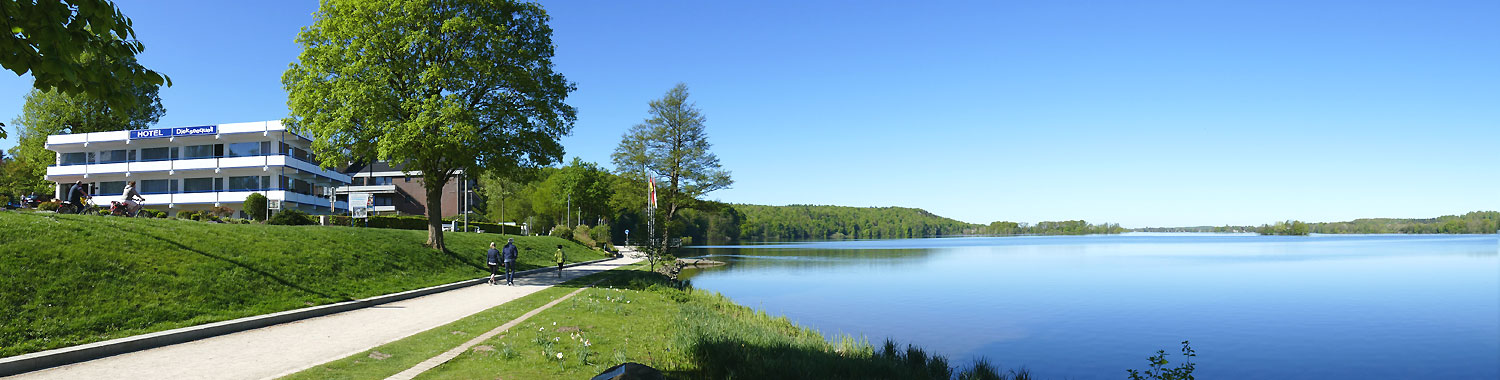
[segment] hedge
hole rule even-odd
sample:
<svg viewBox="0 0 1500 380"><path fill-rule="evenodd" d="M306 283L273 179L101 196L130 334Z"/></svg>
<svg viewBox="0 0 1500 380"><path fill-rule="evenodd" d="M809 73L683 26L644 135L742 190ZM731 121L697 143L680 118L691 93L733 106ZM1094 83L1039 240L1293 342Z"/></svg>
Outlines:
<svg viewBox="0 0 1500 380"><path fill-rule="evenodd" d="M418 216L401 216L397 217L387 216L369 216L368 227L411 230L427 230L427 218ZM486 233L498 233L520 235L521 231L519 226L503 226L493 223L471 222L467 224L472 228L482 229ZM341 215L330 216L329 225L347 226L351 225L350 217ZM363 227L363 222L354 225Z"/></svg>

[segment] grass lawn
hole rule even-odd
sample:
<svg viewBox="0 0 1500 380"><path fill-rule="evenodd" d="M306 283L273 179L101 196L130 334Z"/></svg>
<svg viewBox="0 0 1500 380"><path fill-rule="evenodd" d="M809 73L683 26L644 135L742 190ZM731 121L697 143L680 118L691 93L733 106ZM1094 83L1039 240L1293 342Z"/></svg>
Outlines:
<svg viewBox="0 0 1500 380"><path fill-rule="evenodd" d="M10 356L182 327L380 295L485 276L484 254L490 240L503 245L506 237L514 237L522 251L518 270L552 266L556 245L564 245L571 263L604 258L603 254L559 238L462 233L446 233L447 253L425 248L426 231L340 227L219 224L170 219L141 219L43 213L0 212L0 310L0 357Z"/></svg>
<svg viewBox="0 0 1500 380"><path fill-rule="evenodd" d="M642 264L575 280L570 284L542 291L432 330L293 375L292 379L379 379L393 375L602 277L602 282L421 375L418 379L472 379L589 378L618 363L635 362L652 366L677 379L777 378L858 379L948 379L953 377L986 379L1029 378L1028 374L1002 374L984 362L954 369L944 357L931 355L916 347L898 347L891 341L877 348L865 341L844 336L831 342L815 331L734 303L716 293L700 291L644 269Z"/></svg>

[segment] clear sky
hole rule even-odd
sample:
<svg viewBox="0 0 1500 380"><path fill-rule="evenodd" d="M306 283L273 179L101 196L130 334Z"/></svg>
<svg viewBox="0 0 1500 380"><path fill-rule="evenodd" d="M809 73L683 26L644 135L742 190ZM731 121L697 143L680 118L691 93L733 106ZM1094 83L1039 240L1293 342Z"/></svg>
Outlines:
<svg viewBox="0 0 1500 380"><path fill-rule="evenodd" d="M712 147L737 183L708 197L735 203L915 207L969 222L1082 219L1138 227L1269 223L1278 220L1334 221L1365 217L1427 217L1500 207L1500 1L1134 1L1130 2L762 1L543 2L553 19L557 69L579 85L568 101L579 109L578 124L564 142L569 156L606 164L622 133L646 116L646 103L683 81L706 116ZM158 127L279 119L287 113L279 76L301 51L293 39L317 7L313 1L228 2L119 0L147 48L141 63L171 76L176 86L161 91L167 111ZM0 119L18 116L30 79L0 74Z"/></svg>

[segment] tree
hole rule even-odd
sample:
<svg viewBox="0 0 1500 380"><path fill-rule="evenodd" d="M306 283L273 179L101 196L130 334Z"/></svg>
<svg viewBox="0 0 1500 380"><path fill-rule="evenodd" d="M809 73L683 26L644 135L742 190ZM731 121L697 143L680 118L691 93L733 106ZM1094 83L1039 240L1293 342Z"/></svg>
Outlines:
<svg viewBox="0 0 1500 380"><path fill-rule="evenodd" d="M658 190L658 207L666 209L665 220L671 221L681 209L706 193L729 187L733 182L728 171L721 169L718 159L709 149L711 145L704 130L706 119L696 105L687 102L689 94L686 84L679 83L660 99L649 102L649 116L643 123L633 126L624 136L612 155L613 162L622 175L658 175L666 178ZM661 246L665 249L667 243L664 238Z"/></svg>
<svg viewBox="0 0 1500 380"><path fill-rule="evenodd" d="M267 203L268 199L263 195L259 193L252 193L248 195L243 203L243 209L253 220L260 221L266 221L267 211Z"/></svg>
<svg viewBox="0 0 1500 380"><path fill-rule="evenodd" d="M16 146L8 151L16 160L15 177L10 180L19 191L50 193L45 178L47 166L55 163L56 155L45 148L47 136L55 134L82 133L144 129L156 123L165 111L158 95L159 87L151 85L136 85L126 90L135 99L130 107L115 107L102 100L87 94L70 94L55 90L33 90L27 94L21 115L13 122L18 128L19 137Z"/></svg>
<svg viewBox="0 0 1500 380"><path fill-rule="evenodd" d="M459 170L482 172L548 165L561 160L563 148L557 139L570 133L577 111L563 101L576 87L552 68L553 47L547 13L537 4L508 1L451 0L324 0L315 14L314 24L304 29L296 39L305 49L283 76L291 114L286 123L315 137L313 147L325 167L335 167L350 161L376 159L404 163L407 170L419 170L427 193L429 237L426 245L440 250L444 248L440 217L442 188Z"/></svg>
<svg viewBox="0 0 1500 380"><path fill-rule="evenodd" d="M145 49L136 39L131 20L124 16L109 0L36 0L0 2L0 28L7 32L0 34L0 65L18 75L33 74L35 89L56 91L72 96L83 96L100 100L113 108L130 109L138 106L138 89L145 87L155 88L163 84L171 86L170 79L137 63L135 56ZM0 139L8 135L0 127Z"/></svg>

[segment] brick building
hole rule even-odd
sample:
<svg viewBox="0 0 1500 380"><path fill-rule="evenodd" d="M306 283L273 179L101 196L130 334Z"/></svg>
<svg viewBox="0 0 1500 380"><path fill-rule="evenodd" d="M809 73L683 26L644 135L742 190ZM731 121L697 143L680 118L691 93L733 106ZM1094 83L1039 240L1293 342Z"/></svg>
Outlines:
<svg viewBox="0 0 1500 380"><path fill-rule="evenodd" d="M378 215L426 215L427 209L426 190L422 183L421 171L404 172L404 165L398 164L393 165L383 161L377 161L371 164L357 163L346 168L343 173L350 177L350 185L336 188L338 201L347 201L349 193L370 193L373 205L371 212ZM469 194L470 210L474 210L472 204L475 199L472 189L477 182L461 173L444 185L441 201L441 215L445 218L460 214L461 202L461 190Z"/></svg>

